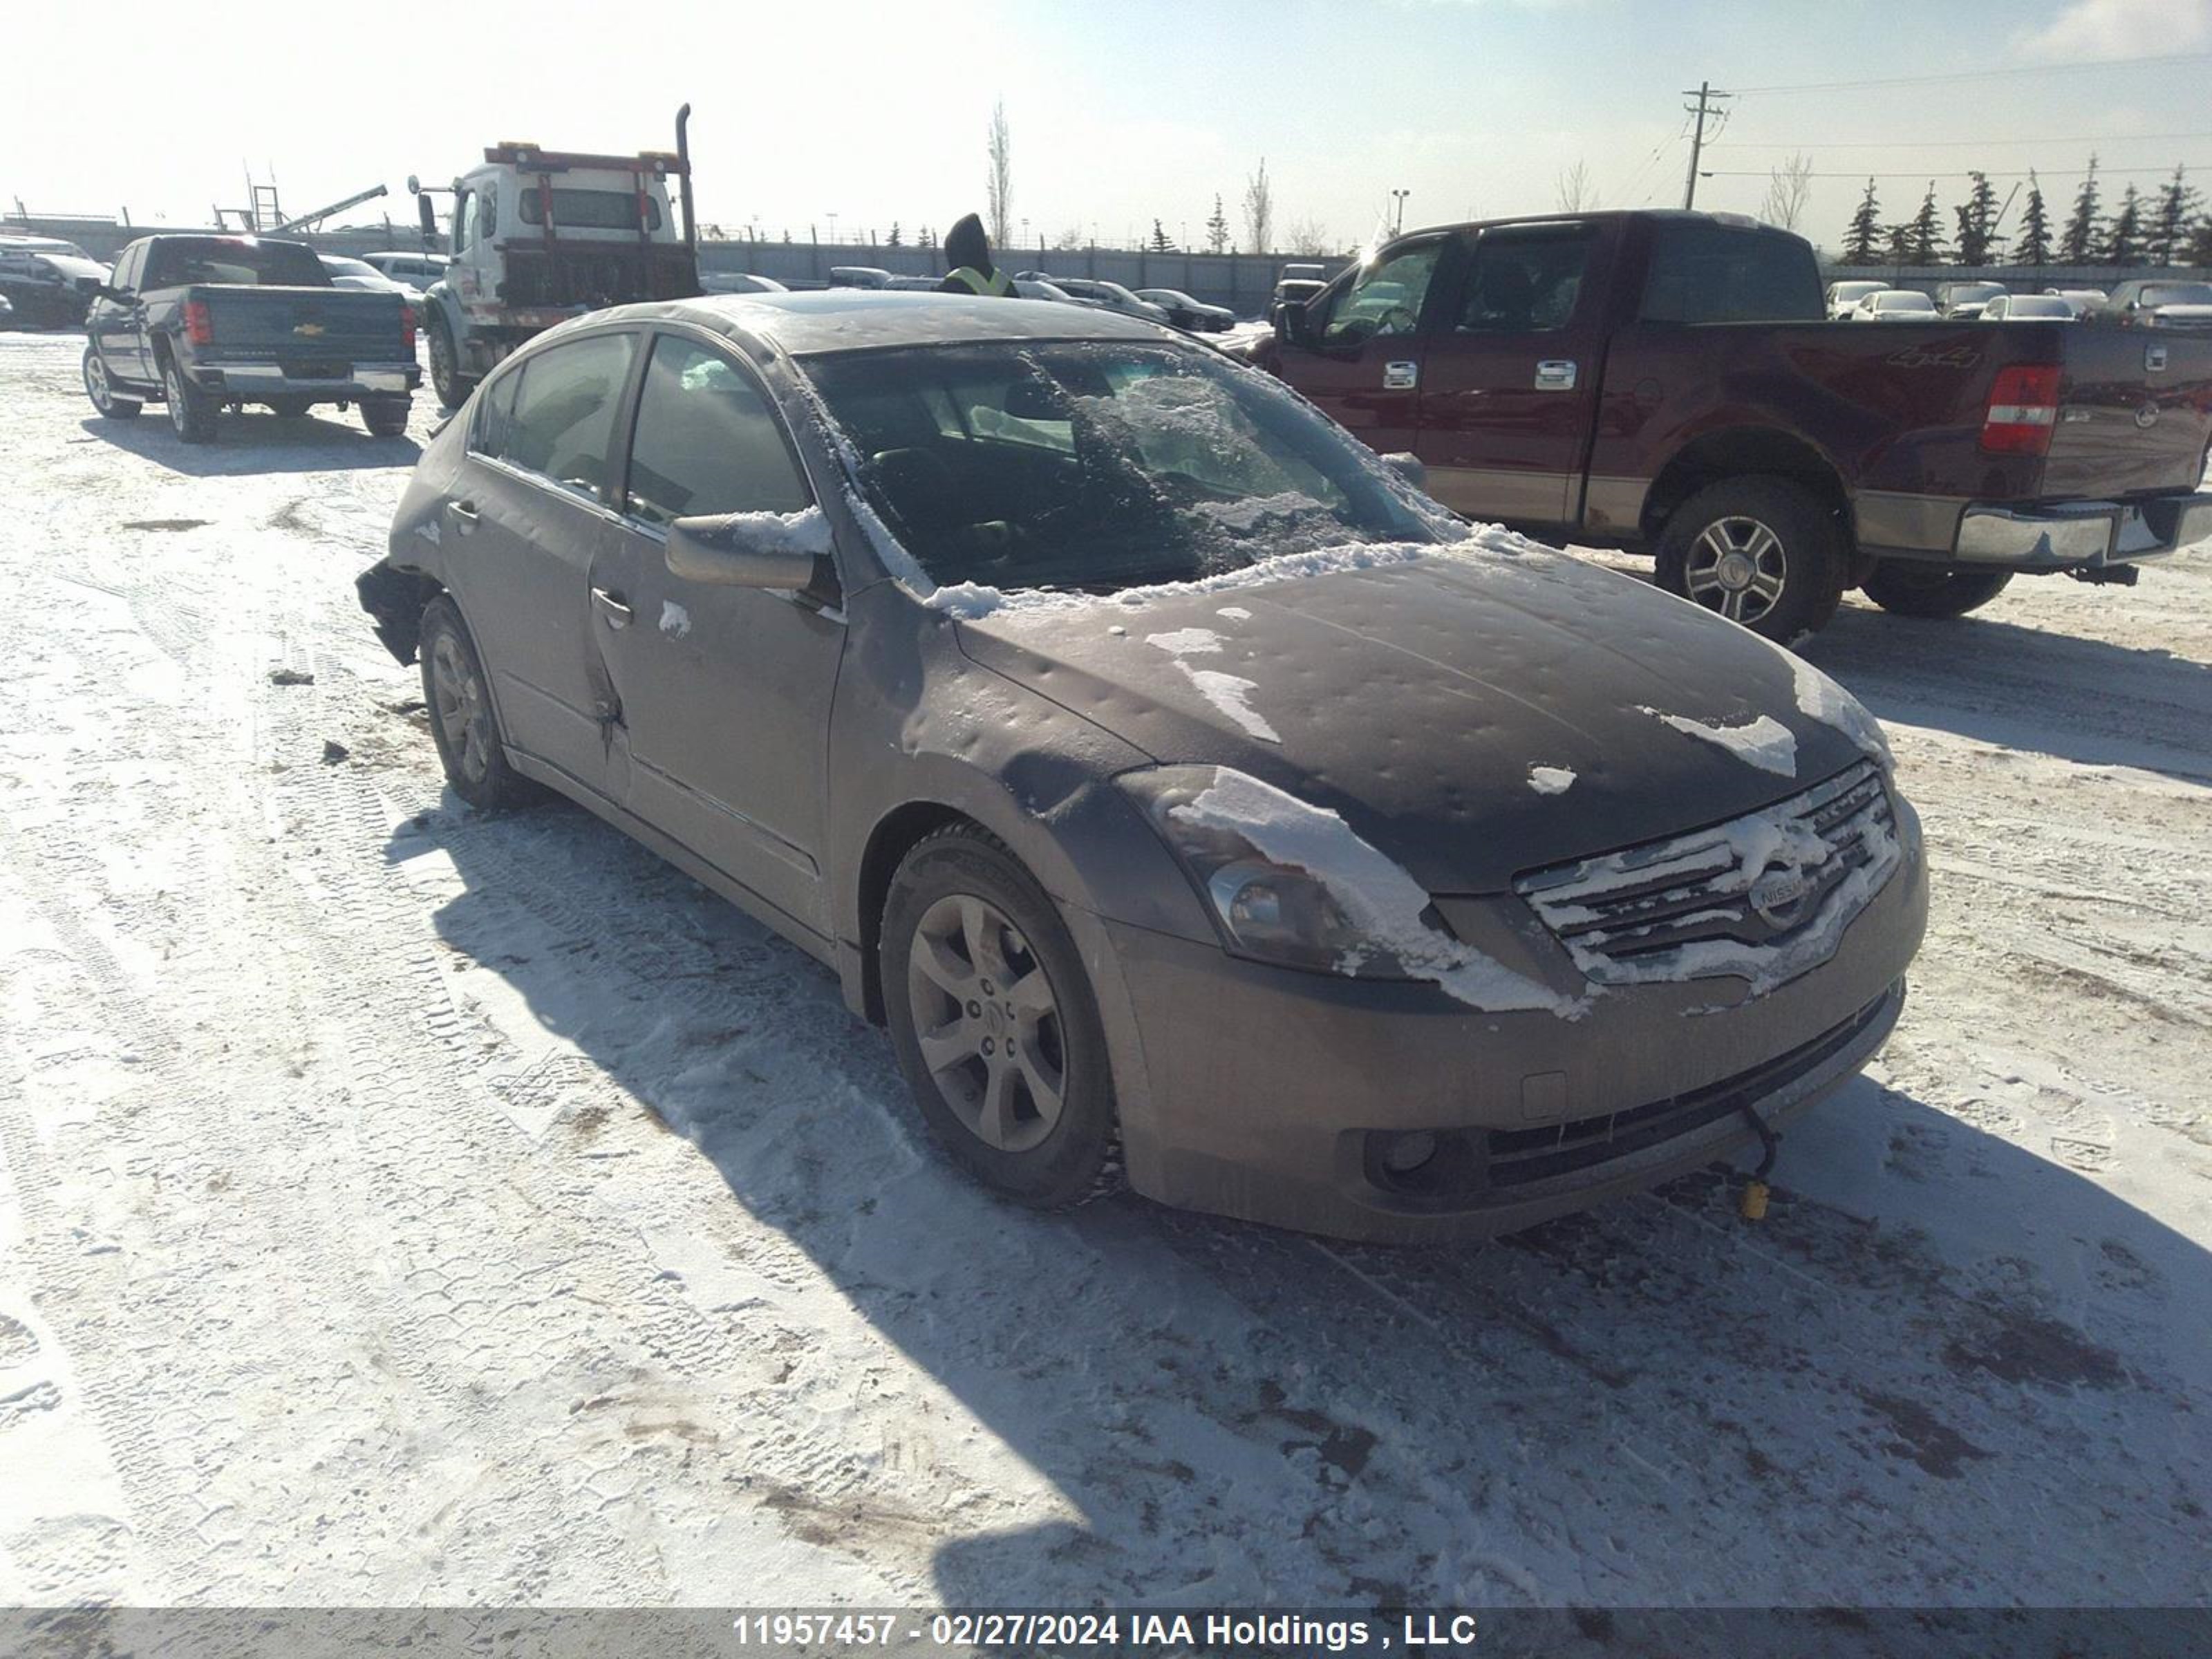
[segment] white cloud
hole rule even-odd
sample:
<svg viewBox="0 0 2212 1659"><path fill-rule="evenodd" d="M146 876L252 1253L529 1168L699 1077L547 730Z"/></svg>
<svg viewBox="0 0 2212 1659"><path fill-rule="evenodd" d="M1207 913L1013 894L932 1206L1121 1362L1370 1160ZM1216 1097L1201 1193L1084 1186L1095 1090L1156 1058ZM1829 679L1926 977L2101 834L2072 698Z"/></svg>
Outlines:
<svg viewBox="0 0 2212 1659"><path fill-rule="evenodd" d="M2035 60L2089 62L2102 58L2147 56L2163 52L2185 52L2212 47L2212 0L2066 0L2050 23L2021 38L2017 46L2021 55Z"/></svg>

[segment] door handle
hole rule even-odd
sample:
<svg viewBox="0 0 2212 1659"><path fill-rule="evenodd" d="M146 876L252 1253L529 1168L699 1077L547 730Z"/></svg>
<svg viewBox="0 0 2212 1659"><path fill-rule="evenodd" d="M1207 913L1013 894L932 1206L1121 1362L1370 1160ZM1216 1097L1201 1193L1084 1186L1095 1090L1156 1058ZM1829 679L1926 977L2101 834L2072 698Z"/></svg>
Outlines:
<svg viewBox="0 0 2212 1659"><path fill-rule="evenodd" d="M635 617L632 608L604 588L593 587L590 592L593 604L605 618L611 628L620 629L629 626Z"/></svg>
<svg viewBox="0 0 2212 1659"><path fill-rule="evenodd" d="M1577 386L1577 364L1572 360L1543 360L1537 363L1533 387L1540 391L1573 391Z"/></svg>
<svg viewBox="0 0 2212 1659"><path fill-rule="evenodd" d="M459 532L464 535L472 533L480 515L473 502L464 501L448 502L448 510L455 520Z"/></svg>
<svg viewBox="0 0 2212 1659"><path fill-rule="evenodd" d="M1389 362L1384 366L1383 389L1413 389L1418 384L1418 362L1411 361Z"/></svg>

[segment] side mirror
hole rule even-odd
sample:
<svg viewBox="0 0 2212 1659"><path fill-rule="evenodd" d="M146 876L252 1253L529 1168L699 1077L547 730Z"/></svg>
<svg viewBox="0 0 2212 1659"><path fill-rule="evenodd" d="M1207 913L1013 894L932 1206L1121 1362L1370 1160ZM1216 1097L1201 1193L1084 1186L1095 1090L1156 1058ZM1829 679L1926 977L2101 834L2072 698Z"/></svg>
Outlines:
<svg viewBox="0 0 2212 1659"><path fill-rule="evenodd" d="M416 197L418 211L418 219L422 236L434 240L439 233L435 210L431 197L426 193L418 193Z"/></svg>
<svg viewBox="0 0 2212 1659"><path fill-rule="evenodd" d="M1285 343L1304 346L1310 344L1311 331L1307 301L1286 299L1277 307L1275 328L1278 337Z"/></svg>
<svg viewBox="0 0 2212 1659"><path fill-rule="evenodd" d="M76 278L74 285L77 292L97 296L103 292L105 286L98 277L85 276Z"/></svg>
<svg viewBox="0 0 2212 1659"><path fill-rule="evenodd" d="M738 514L678 519L668 526L665 560L672 574L699 583L790 592L804 591L815 584L821 556L807 538L773 514Z"/></svg>
<svg viewBox="0 0 2212 1659"><path fill-rule="evenodd" d="M116 288L95 279L86 279L93 283L90 291L100 298L118 303L131 303L134 296L127 290Z"/></svg>
<svg viewBox="0 0 2212 1659"><path fill-rule="evenodd" d="M1384 465L1416 489L1425 493L1428 486L1428 474L1424 462L1412 452L1394 452L1380 457Z"/></svg>

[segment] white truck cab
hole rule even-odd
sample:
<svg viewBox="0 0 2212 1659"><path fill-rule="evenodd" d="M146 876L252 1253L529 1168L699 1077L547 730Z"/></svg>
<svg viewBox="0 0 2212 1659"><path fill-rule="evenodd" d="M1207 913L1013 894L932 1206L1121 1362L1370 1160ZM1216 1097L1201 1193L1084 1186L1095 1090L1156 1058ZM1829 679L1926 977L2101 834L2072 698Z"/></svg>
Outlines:
<svg viewBox="0 0 2212 1659"><path fill-rule="evenodd" d="M623 156L551 151L531 143L508 142L487 148L483 163L455 179L447 228L452 253L442 276L426 291L431 380L449 408L465 401L477 380L524 340L574 316L611 305L695 295L701 292L690 204L685 108L678 117L678 150ZM428 195L416 187L426 233L437 228ZM684 217L680 229L669 191L672 179L680 188Z"/></svg>

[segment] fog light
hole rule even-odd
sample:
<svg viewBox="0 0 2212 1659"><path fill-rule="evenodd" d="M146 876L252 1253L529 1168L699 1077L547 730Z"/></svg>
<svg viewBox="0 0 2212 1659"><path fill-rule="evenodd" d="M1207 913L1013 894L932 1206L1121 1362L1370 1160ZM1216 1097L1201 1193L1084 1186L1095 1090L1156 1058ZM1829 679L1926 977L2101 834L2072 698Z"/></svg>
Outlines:
<svg viewBox="0 0 2212 1659"><path fill-rule="evenodd" d="M1385 1168L1394 1175L1406 1175L1419 1169L1435 1156L1438 1146L1437 1136L1432 1132L1419 1131L1397 1134L1386 1143L1382 1151L1382 1160Z"/></svg>

